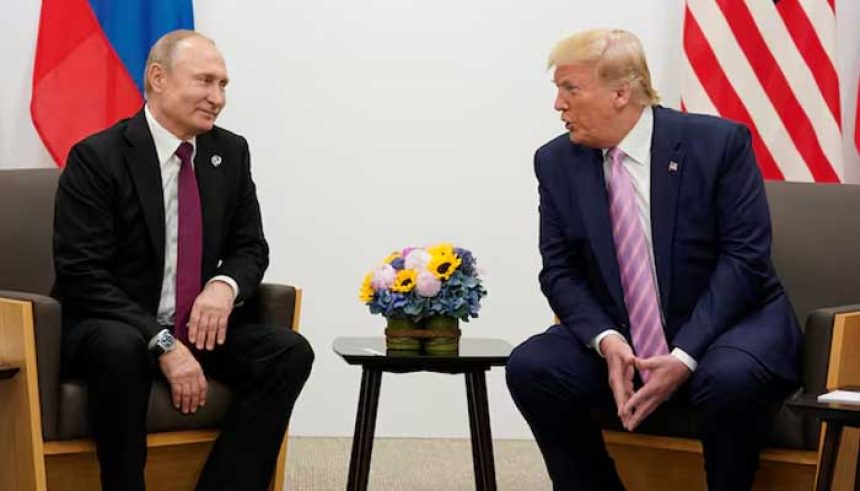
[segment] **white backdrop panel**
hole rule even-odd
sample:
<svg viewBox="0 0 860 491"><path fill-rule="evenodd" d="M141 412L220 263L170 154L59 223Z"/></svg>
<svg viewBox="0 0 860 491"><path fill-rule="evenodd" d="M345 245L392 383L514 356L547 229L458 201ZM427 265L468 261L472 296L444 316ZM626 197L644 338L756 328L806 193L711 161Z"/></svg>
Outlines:
<svg viewBox="0 0 860 491"><path fill-rule="evenodd" d="M552 108L554 92L543 63L553 42L574 31L595 26L618 26L637 32L647 49L655 82L668 106L678 106L682 0L520 1L512 0L437 1L391 0L243 1L195 1L197 28L213 37L224 52L232 79L220 124L248 137L272 256L266 281L294 284L304 288L303 331L318 353L314 370L294 414L291 430L295 435L350 435L352 428L361 372L338 359L329 348L334 337L380 335L384 320L370 316L356 298L362 274L395 247L446 240L472 249L488 272L486 281L489 292L480 319L464 326L464 336L504 338L514 344L547 327L552 317L537 285L537 196L531 158L536 147L564 130ZM28 103L39 8L36 0L0 1L0 45L4 69L0 71L0 168L52 166L29 121ZM383 436L469 436L463 377L430 374L384 375L376 434ZM493 369L488 377L493 432L496 437L526 437L530 434L507 393L502 370ZM857 43L853 40L839 63L843 73L858 74ZM844 17L860 24L860 5L843 5ZM843 86L845 112L853 113L855 89Z"/></svg>

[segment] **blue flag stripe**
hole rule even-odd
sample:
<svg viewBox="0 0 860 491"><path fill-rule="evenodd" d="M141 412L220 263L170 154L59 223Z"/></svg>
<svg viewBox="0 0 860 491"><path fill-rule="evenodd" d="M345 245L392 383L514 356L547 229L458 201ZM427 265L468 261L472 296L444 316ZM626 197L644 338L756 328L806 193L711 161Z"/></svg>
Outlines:
<svg viewBox="0 0 860 491"><path fill-rule="evenodd" d="M146 58L153 43L163 35L176 29L193 29L194 25L192 0L88 0L106 36L133 79L139 91L143 94L143 78Z"/></svg>

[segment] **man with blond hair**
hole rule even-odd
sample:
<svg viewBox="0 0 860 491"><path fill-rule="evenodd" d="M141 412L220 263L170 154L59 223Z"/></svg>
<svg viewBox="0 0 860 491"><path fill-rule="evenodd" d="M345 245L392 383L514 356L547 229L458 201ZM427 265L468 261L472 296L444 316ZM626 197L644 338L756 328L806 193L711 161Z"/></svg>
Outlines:
<svg viewBox="0 0 860 491"><path fill-rule="evenodd" d="M150 51L145 74L146 105L135 115L73 146L57 192L54 244L56 279L54 293L63 306L63 375L86 380L91 430L96 443L103 490L144 490L146 418L152 384L167 381L178 420L200 411L191 425L212 425L219 418L207 409L207 375L232 387L234 398L196 486L202 490L264 490L268 487L293 406L310 372L313 353L305 339L287 327L252 323L232 308L254 293L269 262L246 139L213 125L226 101L227 70L220 52L211 40L193 31L176 31L163 36Z"/></svg>
<svg viewBox="0 0 860 491"><path fill-rule="evenodd" d="M626 31L602 29L582 32L558 42L549 59L557 89L555 105L568 132L543 145L534 156L540 196L540 250L544 261L539 283L560 323L518 345L507 364L507 382L515 402L534 433L556 490L623 490L594 414L602 412L633 432L654 413L676 405L690 411L703 448L709 490L750 490L764 436L769 430L770 408L798 384L800 334L793 311L770 262L771 234L768 207L762 181L751 146L750 132L743 126L717 117L681 113L659 106L642 48L636 36Z"/></svg>

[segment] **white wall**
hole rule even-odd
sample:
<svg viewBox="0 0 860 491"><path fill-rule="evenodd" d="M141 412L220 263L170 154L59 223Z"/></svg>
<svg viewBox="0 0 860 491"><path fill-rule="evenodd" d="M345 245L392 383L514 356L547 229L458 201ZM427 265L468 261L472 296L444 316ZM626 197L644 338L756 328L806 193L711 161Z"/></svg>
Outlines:
<svg viewBox="0 0 860 491"><path fill-rule="evenodd" d="M395 247L447 240L472 249L489 273L486 280L489 291L480 319L465 326L465 337L502 337L514 344L549 325L551 316L537 285L537 195L531 160L534 149L563 130L552 108L553 89L543 65L549 49L561 36L592 26L620 26L637 32L647 49L655 82L668 106L678 105L682 0L522 1L510 0L410 0L196 1L197 28L213 36L223 50L233 79L220 124L248 137L273 260L265 281L290 283L304 287L303 332L316 348L317 363L295 412L291 432L298 435L350 435L361 373L335 356L329 348L334 337L381 335L384 320L370 315L356 298L362 274ZM33 131L27 108L39 6L35 0L0 1L0 42L3 64L0 73L0 168L48 166L52 164ZM432 374L384 375L377 435L469 436L463 377ZM501 368L488 373L493 431L496 437L529 437L529 432L507 394ZM860 25L860 2L843 1L842 24ZM856 37L841 67L858 78L858 49ZM853 115L854 87L843 90L845 111Z"/></svg>

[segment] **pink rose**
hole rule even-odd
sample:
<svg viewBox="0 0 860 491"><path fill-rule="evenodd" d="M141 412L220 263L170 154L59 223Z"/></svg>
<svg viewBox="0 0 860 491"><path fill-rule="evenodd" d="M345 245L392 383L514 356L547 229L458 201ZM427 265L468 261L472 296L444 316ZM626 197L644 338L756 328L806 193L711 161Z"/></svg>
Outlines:
<svg viewBox="0 0 860 491"><path fill-rule="evenodd" d="M416 292L423 297L435 297L441 289L441 281L430 272L424 271L419 273L416 280Z"/></svg>
<svg viewBox="0 0 860 491"><path fill-rule="evenodd" d="M405 264L404 268L409 269L414 269L419 272L426 271L427 269L427 265L431 259L431 255L426 250L418 248L414 248L405 257Z"/></svg>
<svg viewBox="0 0 860 491"><path fill-rule="evenodd" d="M375 291L379 291L389 289L393 284L395 279L396 273L395 269L389 264L383 264L374 271L372 280L371 281L371 285Z"/></svg>

